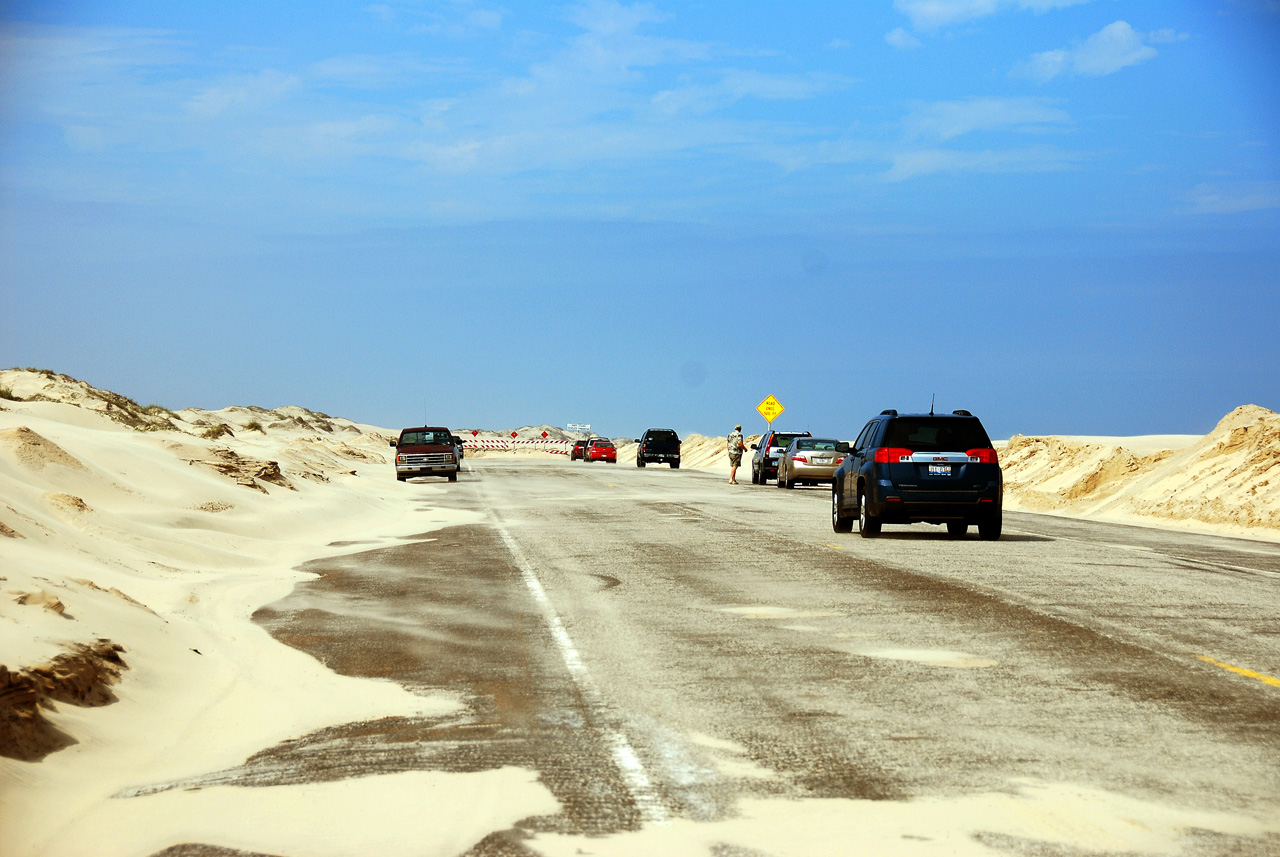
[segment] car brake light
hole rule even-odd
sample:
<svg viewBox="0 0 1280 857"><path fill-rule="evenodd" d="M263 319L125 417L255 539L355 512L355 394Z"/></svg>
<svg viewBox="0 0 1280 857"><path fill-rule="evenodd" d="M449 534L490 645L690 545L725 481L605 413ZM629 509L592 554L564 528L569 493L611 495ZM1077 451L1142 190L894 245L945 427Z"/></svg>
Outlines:
<svg viewBox="0 0 1280 857"><path fill-rule="evenodd" d="M971 460L976 459L979 463L999 464L996 450L992 448L969 449L966 454L969 456Z"/></svg>
<svg viewBox="0 0 1280 857"><path fill-rule="evenodd" d="M884 447L876 449L873 460L877 463L897 463L903 458L908 458L913 455L913 451L909 449Z"/></svg>
<svg viewBox="0 0 1280 857"><path fill-rule="evenodd" d="M792 456L792 460L798 462L805 463L809 463L806 455L800 454L796 454Z"/></svg>
<svg viewBox="0 0 1280 857"><path fill-rule="evenodd" d="M837 466L843 463L844 459L844 457L838 457L837 456L836 461Z"/></svg>

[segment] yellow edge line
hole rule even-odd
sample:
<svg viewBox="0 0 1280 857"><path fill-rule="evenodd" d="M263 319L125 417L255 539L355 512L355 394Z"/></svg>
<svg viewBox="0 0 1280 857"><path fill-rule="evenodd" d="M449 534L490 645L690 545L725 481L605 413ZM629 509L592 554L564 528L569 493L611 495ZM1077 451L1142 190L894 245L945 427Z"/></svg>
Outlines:
<svg viewBox="0 0 1280 857"><path fill-rule="evenodd" d="M1208 656L1200 655L1199 659L1225 670L1250 678L1255 679L1272 686L1280 687L1280 678L1267 675L1219 661Z"/></svg>

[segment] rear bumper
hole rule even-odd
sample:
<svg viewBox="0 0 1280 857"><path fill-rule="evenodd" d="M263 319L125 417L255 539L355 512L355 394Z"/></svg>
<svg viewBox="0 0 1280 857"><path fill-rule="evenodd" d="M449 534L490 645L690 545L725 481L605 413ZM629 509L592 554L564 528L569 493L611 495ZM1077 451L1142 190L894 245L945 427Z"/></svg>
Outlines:
<svg viewBox="0 0 1280 857"><path fill-rule="evenodd" d="M678 452L665 452L643 451L638 453L638 457L645 462L655 462L659 463L680 462L682 455Z"/></svg>
<svg viewBox="0 0 1280 857"><path fill-rule="evenodd" d="M1002 498L998 490L985 490L973 492L892 492L869 502L870 511L887 523L906 523L926 521L963 521L974 524L1002 514Z"/></svg>
<svg viewBox="0 0 1280 857"><path fill-rule="evenodd" d="M788 478L794 480L830 482L834 480L834 475L838 465L834 464L824 465L805 464L797 462L790 462L788 466Z"/></svg>

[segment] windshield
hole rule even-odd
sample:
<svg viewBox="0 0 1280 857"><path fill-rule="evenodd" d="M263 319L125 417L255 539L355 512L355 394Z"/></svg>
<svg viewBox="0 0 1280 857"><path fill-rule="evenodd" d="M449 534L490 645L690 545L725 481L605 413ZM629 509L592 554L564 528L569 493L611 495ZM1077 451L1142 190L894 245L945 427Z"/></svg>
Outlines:
<svg viewBox="0 0 1280 857"><path fill-rule="evenodd" d="M407 431L402 433L399 443L402 446L438 444L447 445L454 443L451 433L447 431Z"/></svg>
<svg viewBox="0 0 1280 857"><path fill-rule="evenodd" d="M979 420L968 418L928 417L900 418L891 420L884 439L881 445L887 447L908 448L914 451L937 452L960 452L976 448L986 448L992 446Z"/></svg>

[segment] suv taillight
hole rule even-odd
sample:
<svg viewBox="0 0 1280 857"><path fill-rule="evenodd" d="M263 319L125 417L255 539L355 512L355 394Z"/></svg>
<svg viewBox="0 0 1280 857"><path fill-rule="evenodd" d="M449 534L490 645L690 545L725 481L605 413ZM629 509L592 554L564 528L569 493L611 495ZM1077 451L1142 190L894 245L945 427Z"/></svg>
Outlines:
<svg viewBox="0 0 1280 857"><path fill-rule="evenodd" d="M876 449L873 460L877 463L897 463L903 458L909 458L913 453L911 449L882 447Z"/></svg>
<svg viewBox="0 0 1280 857"><path fill-rule="evenodd" d="M998 456L995 448L980 448L968 450L966 454L972 459L976 459L980 463L998 464Z"/></svg>

